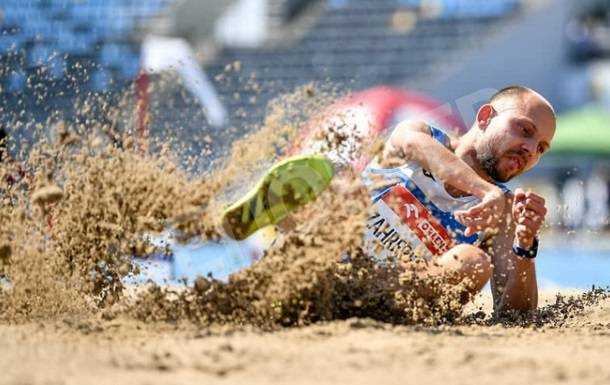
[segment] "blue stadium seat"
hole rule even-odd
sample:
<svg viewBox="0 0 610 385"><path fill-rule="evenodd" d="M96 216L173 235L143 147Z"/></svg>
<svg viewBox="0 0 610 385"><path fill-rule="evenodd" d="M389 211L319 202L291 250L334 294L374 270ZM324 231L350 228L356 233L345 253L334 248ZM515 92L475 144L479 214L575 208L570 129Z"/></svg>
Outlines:
<svg viewBox="0 0 610 385"><path fill-rule="evenodd" d="M70 12L71 18L76 21L81 22L90 22L106 18L106 14L101 12L102 8L98 6L94 6L88 3L77 3L72 6Z"/></svg>
<svg viewBox="0 0 610 385"><path fill-rule="evenodd" d="M100 61L102 65L118 66L124 61L133 56L133 54L129 46L122 44L110 43L104 45L101 50L100 55Z"/></svg>
<svg viewBox="0 0 610 385"><path fill-rule="evenodd" d="M93 7L111 7L120 6L121 4L125 2L125 1L102 0L87 0L87 4Z"/></svg>
<svg viewBox="0 0 610 385"><path fill-rule="evenodd" d="M53 24L45 20L38 20L36 21L29 21L24 25L23 30L23 35L28 39L38 41L48 41L56 27Z"/></svg>
<svg viewBox="0 0 610 385"><path fill-rule="evenodd" d="M157 14L175 0L0 0L0 59L2 63L0 81L4 86L5 94L23 91L26 96L32 91L28 89L26 79L32 75L33 82L53 80L49 83L61 88L59 84L73 84L66 75L83 83L77 88L82 92L86 92L87 88L98 91L104 91L121 86L133 80L139 69L139 56L132 39L136 24Z"/></svg>
<svg viewBox="0 0 610 385"><path fill-rule="evenodd" d="M153 1L148 1L150 2L134 3L131 7L130 14L137 18L146 18L157 15L163 8L163 6L161 3Z"/></svg>
<svg viewBox="0 0 610 385"><path fill-rule="evenodd" d="M57 45L59 50L66 53L80 55L91 53L93 52L95 43L94 37L92 34L76 33L68 29L61 29L57 31Z"/></svg>
<svg viewBox="0 0 610 385"><path fill-rule="evenodd" d="M519 4L519 0L497 0L493 1L485 0L444 0L439 2L442 6L443 11L441 17L446 18L467 18L490 17L499 17L504 15L516 8Z"/></svg>
<svg viewBox="0 0 610 385"><path fill-rule="evenodd" d="M107 28L105 24L101 23L89 23L89 29L93 39L100 41L103 40L112 40L115 34L111 30Z"/></svg>
<svg viewBox="0 0 610 385"><path fill-rule="evenodd" d="M59 79L65 76L66 67L66 63L65 59L62 55L57 52L53 52L53 53L50 59L47 63L47 69L50 76L55 79Z"/></svg>
<svg viewBox="0 0 610 385"><path fill-rule="evenodd" d="M106 28L114 34L119 38L126 39L128 34L131 33L135 24L133 18L124 16L126 15L118 16L118 15L110 19L106 20Z"/></svg>
<svg viewBox="0 0 610 385"><path fill-rule="evenodd" d="M33 67L46 65L49 61L53 54L53 49L49 45L43 44L37 44L33 46L33 47L29 49L27 56L27 67Z"/></svg>
<svg viewBox="0 0 610 385"><path fill-rule="evenodd" d="M14 52L18 50L22 47L23 39L21 35L0 35L0 56L10 52Z"/></svg>
<svg viewBox="0 0 610 385"><path fill-rule="evenodd" d="M28 9L18 6L11 5L9 6L1 6L4 15L3 20L3 24L13 25L17 25L22 26L28 23L30 13Z"/></svg>
<svg viewBox="0 0 610 385"><path fill-rule="evenodd" d="M16 70L18 71L13 71L9 74L8 78L7 87L10 92L17 92L23 90L25 85L26 77L26 73L20 70Z"/></svg>
<svg viewBox="0 0 610 385"><path fill-rule="evenodd" d="M398 3L403 6L413 7L417 7L421 6L422 0L398 0Z"/></svg>
<svg viewBox="0 0 610 385"><path fill-rule="evenodd" d="M70 14L73 3L72 1L50 1L47 5L45 11L49 17L56 17L57 15L64 14L68 15Z"/></svg>
<svg viewBox="0 0 610 385"><path fill-rule="evenodd" d="M140 66L139 56L132 54L124 58L119 67L119 71L122 77L127 80L135 78L139 72Z"/></svg>
<svg viewBox="0 0 610 385"><path fill-rule="evenodd" d="M111 74L107 70L103 69L97 69L91 76L90 81L93 91L100 92L106 91L109 87L111 82Z"/></svg>

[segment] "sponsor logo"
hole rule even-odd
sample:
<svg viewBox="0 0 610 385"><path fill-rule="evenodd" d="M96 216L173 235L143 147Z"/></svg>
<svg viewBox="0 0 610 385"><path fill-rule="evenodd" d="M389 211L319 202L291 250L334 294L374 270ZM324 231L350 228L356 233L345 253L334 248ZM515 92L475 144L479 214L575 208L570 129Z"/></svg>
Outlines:
<svg viewBox="0 0 610 385"><path fill-rule="evenodd" d="M426 220L423 220L417 223L417 227L423 232L428 240L433 243L437 250L449 250L448 243L438 231L433 227L431 223Z"/></svg>
<svg viewBox="0 0 610 385"><path fill-rule="evenodd" d="M430 212L408 189L400 185L396 185L383 196L383 200L402 220L408 227L424 244L433 255L440 255L446 252L454 245L454 241L449 232Z"/></svg>
<svg viewBox="0 0 610 385"><path fill-rule="evenodd" d="M408 203L403 205L406 215L407 218L412 218L419 219L419 211L416 205L415 205L411 203Z"/></svg>

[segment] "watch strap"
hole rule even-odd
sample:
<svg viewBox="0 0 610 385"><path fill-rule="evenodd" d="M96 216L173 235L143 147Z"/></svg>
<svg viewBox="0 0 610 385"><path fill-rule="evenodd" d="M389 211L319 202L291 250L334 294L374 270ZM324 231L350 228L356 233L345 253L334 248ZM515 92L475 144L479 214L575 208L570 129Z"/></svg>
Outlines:
<svg viewBox="0 0 610 385"><path fill-rule="evenodd" d="M523 258L532 259L536 258L538 251L538 246L539 242L537 237L535 237L532 246L528 249L523 248L515 244L513 245L512 249L514 254Z"/></svg>

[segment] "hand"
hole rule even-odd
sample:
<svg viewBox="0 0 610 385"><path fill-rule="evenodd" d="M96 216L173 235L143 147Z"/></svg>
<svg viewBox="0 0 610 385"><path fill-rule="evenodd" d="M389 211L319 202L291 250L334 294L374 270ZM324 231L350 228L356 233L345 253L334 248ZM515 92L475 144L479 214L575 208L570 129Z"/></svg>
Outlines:
<svg viewBox="0 0 610 385"><path fill-rule="evenodd" d="M521 247L527 249L531 248L535 237L543 224L547 211L544 198L537 194L530 191L526 192L520 188L516 188L512 208L512 215L516 223L515 238L515 243Z"/></svg>
<svg viewBox="0 0 610 385"><path fill-rule="evenodd" d="M455 217L466 226L465 235L469 236L479 231L490 230L497 233L505 209L506 199L502 190L495 185L483 197L481 202L467 210L459 210L454 213Z"/></svg>

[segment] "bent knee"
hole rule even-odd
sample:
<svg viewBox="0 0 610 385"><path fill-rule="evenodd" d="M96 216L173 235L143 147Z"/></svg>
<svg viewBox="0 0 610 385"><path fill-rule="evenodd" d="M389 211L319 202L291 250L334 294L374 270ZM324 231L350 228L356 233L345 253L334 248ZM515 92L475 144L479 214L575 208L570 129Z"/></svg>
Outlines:
<svg viewBox="0 0 610 385"><path fill-rule="evenodd" d="M491 257L481 249L475 246L468 244L457 245L447 252L446 256L451 259L452 259L460 266L459 270L460 270L478 281L487 281L490 277L492 272Z"/></svg>

